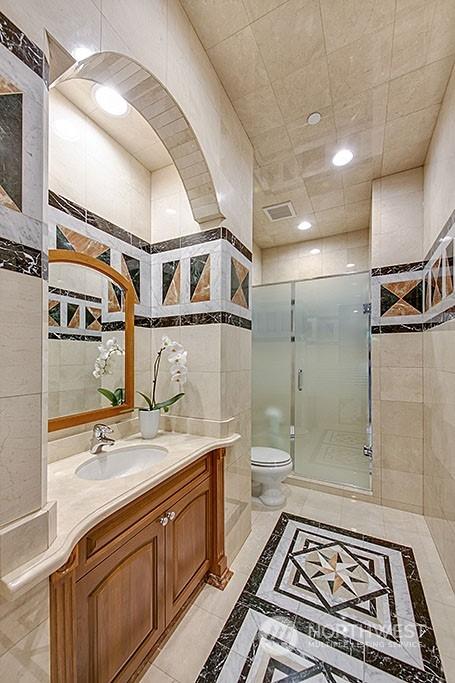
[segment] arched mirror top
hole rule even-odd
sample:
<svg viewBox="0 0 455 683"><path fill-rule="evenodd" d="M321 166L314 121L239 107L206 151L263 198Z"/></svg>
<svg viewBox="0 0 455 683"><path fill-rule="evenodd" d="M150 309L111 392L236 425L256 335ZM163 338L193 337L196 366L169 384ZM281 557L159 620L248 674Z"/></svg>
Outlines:
<svg viewBox="0 0 455 683"><path fill-rule="evenodd" d="M73 251L57 249L49 251L48 332L49 396L49 432L95 421L103 420L134 409L134 288L130 281L109 265L98 258Z"/></svg>

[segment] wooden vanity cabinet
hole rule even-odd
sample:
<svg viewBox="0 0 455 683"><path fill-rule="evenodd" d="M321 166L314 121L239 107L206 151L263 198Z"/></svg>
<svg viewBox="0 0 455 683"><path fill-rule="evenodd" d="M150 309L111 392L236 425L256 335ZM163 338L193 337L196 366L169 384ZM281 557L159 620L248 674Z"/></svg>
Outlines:
<svg viewBox="0 0 455 683"><path fill-rule="evenodd" d="M136 679L135 675L152 656L158 642L163 640L204 580L223 589L230 577L224 553L224 496L219 497L223 490L223 450L217 450L203 457L176 475L100 523L79 542L67 563L51 576L51 655L53 683L122 683Z"/></svg>

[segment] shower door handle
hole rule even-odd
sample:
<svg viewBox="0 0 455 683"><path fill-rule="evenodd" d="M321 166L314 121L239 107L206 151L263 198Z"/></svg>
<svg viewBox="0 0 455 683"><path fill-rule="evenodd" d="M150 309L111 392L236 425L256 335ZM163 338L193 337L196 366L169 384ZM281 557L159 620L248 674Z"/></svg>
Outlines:
<svg viewBox="0 0 455 683"><path fill-rule="evenodd" d="M303 389L302 379L303 377L303 371L300 367L298 370L297 377L297 385L298 391L302 391Z"/></svg>

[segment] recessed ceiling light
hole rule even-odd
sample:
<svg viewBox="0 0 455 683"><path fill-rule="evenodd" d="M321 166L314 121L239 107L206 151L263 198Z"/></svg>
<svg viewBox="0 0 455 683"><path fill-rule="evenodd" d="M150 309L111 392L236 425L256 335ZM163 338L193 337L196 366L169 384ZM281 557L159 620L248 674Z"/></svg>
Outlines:
<svg viewBox="0 0 455 683"><path fill-rule="evenodd" d="M82 46L78 46L72 50L72 55L77 62L78 62L94 54L93 50L89 49L88 47Z"/></svg>
<svg viewBox="0 0 455 683"><path fill-rule="evenodd" d="M355 267L355 263L348 263L346 266L347 268L351 268Z"/></svg>
<svg viewBox="0 0 455 683"><path fill-rule="evenodd" d="M333 165L338 166L343 166L347 164L352 160L354 156L352 151L348 149L341 149L333 156L332 161Z"/></svg>
<svg viewBox="0 0 455 683"><path fill-rule="evenodd" d="M107 86L99 85L95 85L95 99L99 106L106 112L115 116L121 116L126 114L128 110L128 102L115 90Z"/></svg>
<svg viewBox="0 0 455 683"><path fill-rule="evenodd" d="M312 255L316 255L320 253L320 249L316 248L312 248L314 249L311 249L309 253Z"/></svg>
<svg viewBox="0 0 455 683"><path fill-rule="evenodd" d="M66 140L73 141L77 140L78 136L78 132L76 126L72 122L67 119L58 119L53 123L53 127L57 135L61 138Z"/></svg>
<svg viewBox="0 0 455 683"><path fill-rule="evenodd" d="M312 112L307 118L307 123L310 125L317 125L321 120L321 114L318 112Z"/></svg>
<svg viewBox="0 0 455 683"><path fill-rule="evenodd" d="M306 221L303 221L297 226L299 230L300 230L304 231L309 229L312 227L312 223L308 221L304 220Z"/></svg>
<svg viewBox="0 0 455 683"><path fill-rule="evenodd" d="M359 312L358 309L354 309L353 312L353 313L357 314Z"/></svg>

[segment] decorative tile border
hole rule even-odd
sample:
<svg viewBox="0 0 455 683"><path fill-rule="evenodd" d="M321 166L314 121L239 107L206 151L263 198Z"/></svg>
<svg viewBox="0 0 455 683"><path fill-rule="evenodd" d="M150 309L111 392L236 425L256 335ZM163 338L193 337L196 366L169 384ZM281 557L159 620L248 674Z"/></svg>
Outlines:
<svg viewBox="0 0 455 683"><path fill-rule="evenodd" d="M135 320L137 326L148 327L206 324L222 322L247 329L251 329L251 314L249 303L251 252L225 227L211 229L154 244L150 244L56 193L49 192L49 248L61 248L84 252L109 264L131 280L136 292ZM237 286L233 289L233 271Z"/></svg>
<svg viewBox="0 0 455 683"><path fill-rule="evenodd" d="M106 318L107 306L107 301L103 302L101 298L68 290L50 287L48 294L48 339L58 338L85 341L87 336L97 340L101 340L101 333L104 329L103 317Z"/></svg>
<svg viewBox="0 0 455 683"><path fill-rule="evenodd" d="M115 224L103 218L59 194L49 190L49 205L74 217L112 236L148 253L155 254L161 253L223 239L230 243L252 263L252 252L226 227L218 227L155 243L150 243Z"/></svg>
<svg viewBox="0 0 455 683"><path fill-rule="evenodd" d="M0 11L0 44L7 48L11 52L30 69L40 77L48 86L49 78L49 66L46 57L41 49L34 43L12 22Z"/></svg>
<svg viewBox="0 0 455 683"><path fill-rule="evenodd" d="M47 258L38 250L19 243L8 240L0 237L0 269L4 269L41 278L46 276L47 271Z"/></svg>
<svg viewBox="0 0 455 683"><path fill-rule="evenodd" d="M371 270L372 279L372 334L423 331L444 323L455 318L455 275L454 271L455 253L455 211L454 211L435 240L424 261L415 263L394 265Z"/></svg>

